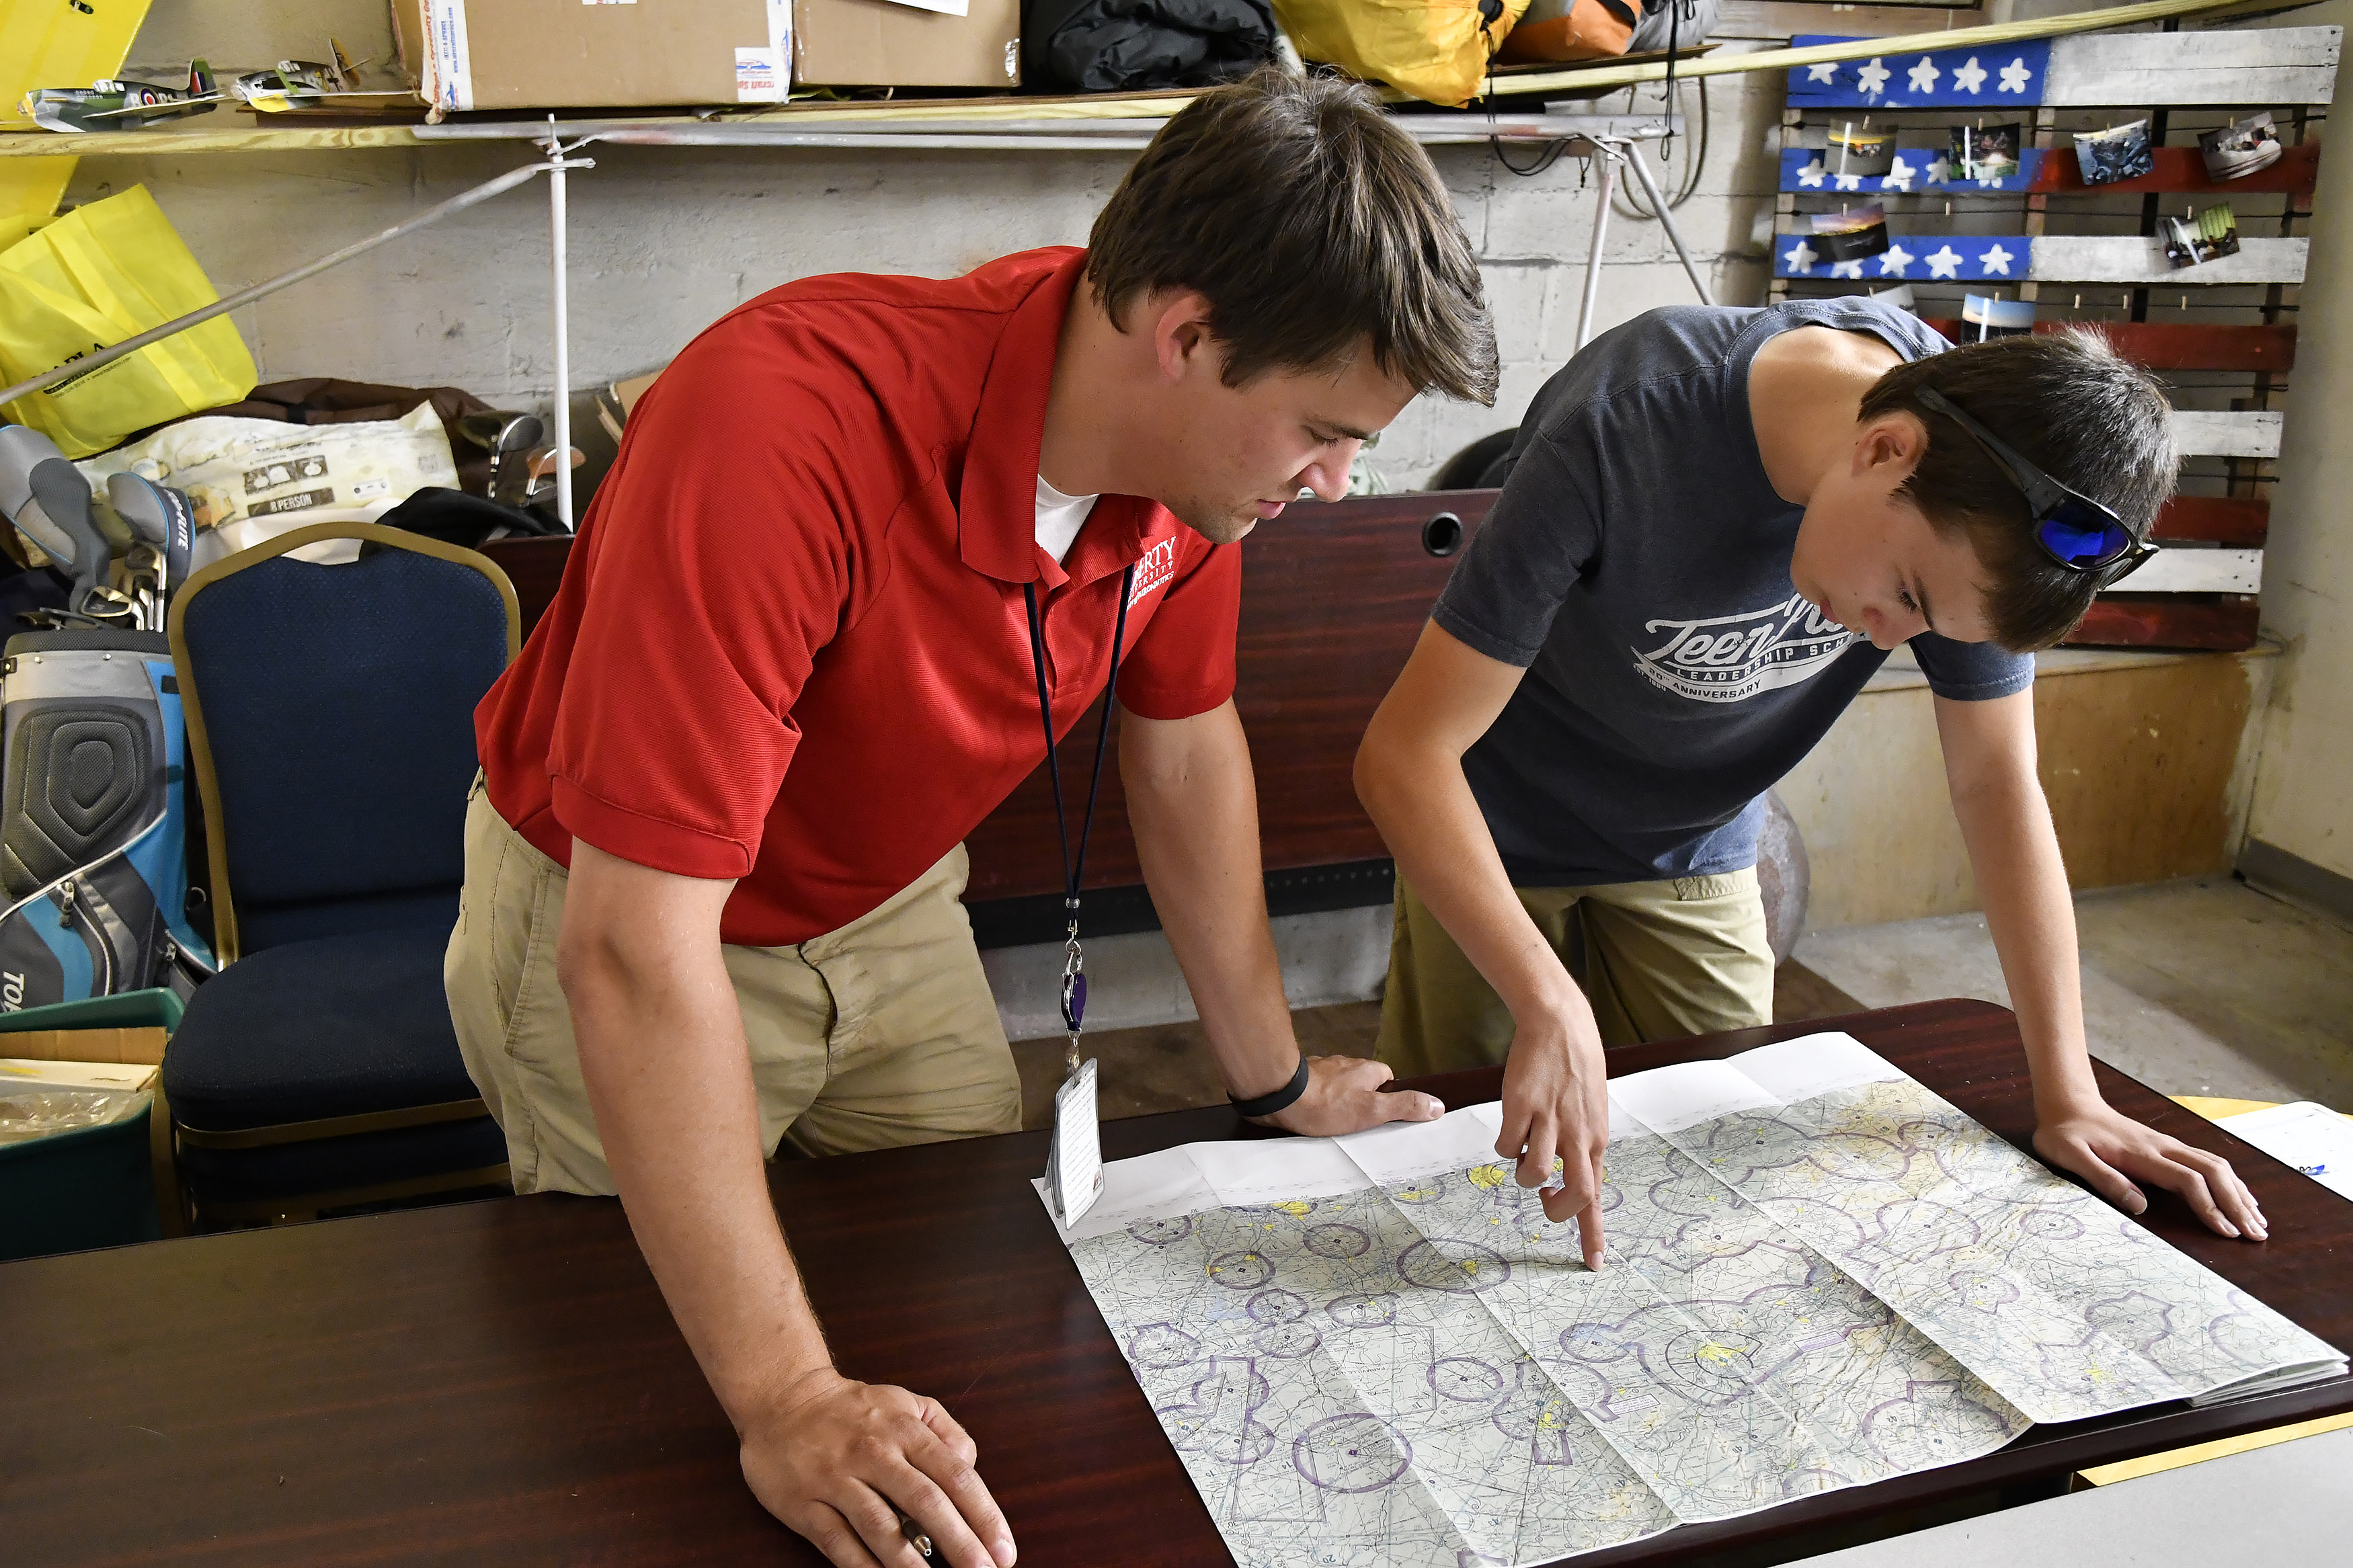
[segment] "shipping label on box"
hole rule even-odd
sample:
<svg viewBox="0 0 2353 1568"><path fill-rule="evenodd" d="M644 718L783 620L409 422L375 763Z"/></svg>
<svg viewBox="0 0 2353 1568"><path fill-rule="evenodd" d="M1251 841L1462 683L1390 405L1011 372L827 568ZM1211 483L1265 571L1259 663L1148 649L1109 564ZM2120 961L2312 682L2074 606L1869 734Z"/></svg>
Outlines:
<svg viewBox="0 0 2353 1568"><path fill-rule="evenodd" d="M445 112L470 110L474 107L470 56L464 0L421 0L422 38L419 66L421 94L437 109Z"/></svg>
<svg viewBox="0 0 2353 1568"><path fill-rule="evenodd" d="M792 0L766 0L767 42L765 46L737 47L734 51L736 72L736 101L740 103L782 103L788 98L791 63Z"/></svg>

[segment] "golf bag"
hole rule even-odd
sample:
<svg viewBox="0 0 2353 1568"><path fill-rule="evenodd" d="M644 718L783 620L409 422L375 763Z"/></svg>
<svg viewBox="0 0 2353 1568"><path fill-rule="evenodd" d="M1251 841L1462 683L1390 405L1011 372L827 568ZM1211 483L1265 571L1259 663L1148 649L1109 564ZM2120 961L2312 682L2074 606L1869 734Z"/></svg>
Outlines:
<svg viewBox="0 0 2353 1568"><path fill-rule="evenodd" d="M8 639L0 667L0 1012L164 985L189 994L195 976L216 967L208 947L187 928L185 747L181 706L166 637L160 632L102 628L25 633Z"/></svg>

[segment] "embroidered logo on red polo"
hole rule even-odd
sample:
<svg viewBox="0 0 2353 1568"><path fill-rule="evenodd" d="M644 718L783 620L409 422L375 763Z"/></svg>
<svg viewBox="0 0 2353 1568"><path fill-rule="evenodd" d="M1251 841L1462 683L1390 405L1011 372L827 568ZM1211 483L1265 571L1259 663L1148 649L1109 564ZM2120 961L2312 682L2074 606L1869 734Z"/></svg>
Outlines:
<svg viewBox="0 0 2353 1568"><path fill-rule="evenodd" d="M1643 626L1649 634L1666 634L1666 640L1651 649L1632 648L1640 672L1660 689L1694 700L1721 703L1739 701L1765 691L1798 685L1818 674L1858 639L1856 634L1828 618L1801 595L1796 595L1770 608L1704 619L1651 619Z"/></svg>
<svg viewBox="0 0 2353 1568"><path fill-rule="evenodd" d="M1175 575L1176 564L1176 540L1173 537L1156 542L1136 563L1134 584L1128 603L1131 607L1149 593L1166 585Z"/></svg>

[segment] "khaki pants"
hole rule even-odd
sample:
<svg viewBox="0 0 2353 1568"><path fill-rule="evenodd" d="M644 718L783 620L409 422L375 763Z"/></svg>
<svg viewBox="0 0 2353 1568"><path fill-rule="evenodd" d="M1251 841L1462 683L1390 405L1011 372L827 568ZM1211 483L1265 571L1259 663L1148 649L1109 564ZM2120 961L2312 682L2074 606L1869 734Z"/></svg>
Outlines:
<svg viewBox="0 0 2353 1568"><path fill-rule="evenodd" d="M961 846L880 908L842 928L796 945L769 949L729 944L722 950L742 1009L765 1152L822 1155L1019 1130L1021 1086L958 897L967 879L967 857ZM464 899L444 965L449 1006L469 1071L506 1135L516 1191L615 1192L587 1098L568 1010L555 970L567 876L498 816L477 782L468 810Z"/></svg>
<svg viewBox="0 0 2353 1568"><path fill-rule="evenodd" d="M1752 868L1729 874L1594 887L1515 889L1532 919L1584 991L1592 1007L1605 1045L1613 1046L1764 1025L1772 1019L1773 968L1757 877ZM1512 1042L1514 1024L1504 1004L1401 877L1397 885L1391 960L1381 1020L1377 1056L1401 1077L1502 1064Z"/></svg>

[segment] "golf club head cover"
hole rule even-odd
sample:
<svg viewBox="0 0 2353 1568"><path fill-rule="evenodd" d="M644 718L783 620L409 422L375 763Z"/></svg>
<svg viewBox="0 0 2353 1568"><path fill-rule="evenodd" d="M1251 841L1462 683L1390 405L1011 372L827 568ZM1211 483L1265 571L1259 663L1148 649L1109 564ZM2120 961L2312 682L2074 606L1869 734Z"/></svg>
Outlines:
<svg viewBox="0 0 2353 1568"><path fill-rule="evenodd" d="M108 578L115 552L95 521L92 492L85 478L61 456L44 459L34 467L29 479L34 500L56 529L72 542L70 563L74 572L74 608L79 609L85 594Z"/></svg>
<svg viewBox="0 0 2353 1568"><path fill-rule="evenodd" d="M115 512L130 526L136 536L159 549L165 565L164 589L176 589L186 574L193 546L194 508L185 491L159 485L135 473L121 472L107 480L108 498Z"/></svg>
<svg viewBox="0 0 2353 1568"><path fill-rule="evenodd" d="M79 558L75 541L50 517L35 494L32 476L47 462L66 460L49 437L21 425L0 426L0 510L28 539L60 565L69 571Z"/></svg>

